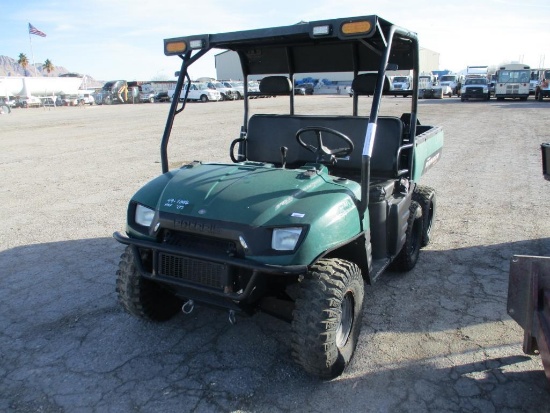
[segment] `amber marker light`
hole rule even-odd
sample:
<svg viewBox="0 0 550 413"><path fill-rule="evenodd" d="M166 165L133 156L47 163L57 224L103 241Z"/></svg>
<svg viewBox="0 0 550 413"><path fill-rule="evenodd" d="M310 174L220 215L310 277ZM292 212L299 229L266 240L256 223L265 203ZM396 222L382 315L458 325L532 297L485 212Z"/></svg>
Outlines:
<svg viewBox="0 0 550 413"><path fill-rule="evenodd" d="M165 46L166 52L170 54L179 54L184 53L187 48L187 44L183 41L176 41L172 42L167 42Z"/></svg>
<svg viewBox="0 0 550 413"><path fill-rule="evenodd" d="M345 35L365 34L371 31L372 27L372 23L369 21L356 21L354 22L348 22L343 24L341 28L341 32Z"/></svg>

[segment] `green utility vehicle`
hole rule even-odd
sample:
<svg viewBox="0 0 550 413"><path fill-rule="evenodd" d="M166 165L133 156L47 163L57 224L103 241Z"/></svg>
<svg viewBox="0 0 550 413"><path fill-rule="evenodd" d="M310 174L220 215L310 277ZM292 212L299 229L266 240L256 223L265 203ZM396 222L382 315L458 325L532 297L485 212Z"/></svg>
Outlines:
<svg viewBox="0 0 550 413"><path fill-rule="evenodd" d="M416 34L373 15L325 20L264 29L173 38L164 41L164 54L178 56L183 60L175 92L178 96L190 80L187 69L211 49L235 51L240 60L244 77L244 119L241 132L229 147L228 163L197 161L169 171L167 147L176 116L184 110L187 99L172 101L161 145L162 174L141 188L129 202L126 233L114 233L115 240L127 245L119 263L117 290L120 303L130 313L149 320L166 320L181 310L189 314L197 303L229 310L229 321L234 322L236 313L251 314L260 310L291 322L292 357L308 372L324 379L341 375L354 353L362 321L365 282L370 285L389 267L406 272L415 266L421 248L429 243L435 210L435 190L416 184L423 174L440 159L444 138L441 128L421 125L417 118L419 48ZM349 115L296 114L293 88L295 75L337 72L354 80ZM393 95L385 70L409 70L414 72L411 111L400 116L378 116L383 94ZM261 95L288 97L288 110L281 114L252 112L251 105L267 106L249 98ZM259 92L250 92L247 81L261 76ZM330 110L331 98L324 98L323 114ZM359 106L371 107L360 113Z"/></svg>

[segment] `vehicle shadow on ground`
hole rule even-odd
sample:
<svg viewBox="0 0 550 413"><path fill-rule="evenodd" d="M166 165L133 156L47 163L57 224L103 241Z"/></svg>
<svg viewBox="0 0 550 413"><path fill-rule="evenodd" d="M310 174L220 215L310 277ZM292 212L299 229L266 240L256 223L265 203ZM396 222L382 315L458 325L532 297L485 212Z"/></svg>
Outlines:
<svg viewBox="0 0 550 413"><path fill-rule="evenodd" d="M321 393L321 383L305 374L290 358L289 324L262 314L249 318L238 317L236 326L229 325L227 312L201 307L189 315L180 314L168 322L158 324L141 321L126 314L117 303L115 289L116 269L123 247L111 238L98 238L22 246L0 252L0 266L3 270L0 292L2 307L0 314L0 385L3 395L0 410L9 410L11 405L33 410L38 404L53 412L58 406L70 411L79 406L109 407L123 411L145 403L149 411L181 411L181 400L207 411L226 411L249 406L252 411L268 411L272 402L283 411L302 405L304 399L313 410L321 409L323 400L330 406L331 396L342 400L353 410L365 407L351 400L359 390L373 397L389 397L383 385L410 386L414 381L414 389L430 388L436 398L443 392L461 406L464 395L477 396L483 402L505 396L505 392L545 387L543 372L502 373L502 358L485 365L460 366L432 371L429 362L420 362L401 367L362 368L362 362L353 363L344 378L331 382L328 393ZM363 327L356 358L363 360L361 341L384 332L426 332L452 331L474 325L509 319L505 311L509 259L514 254L541 255L550 250L550 238L535 240L441 251L430 249L423 251L418 265L408 274L388 272L373 286L367 288ZM514 363L524 362L518 344L518 357L507 360ZM297 384L304 387L298 392L288 392ZM344 384L354 380L353 388ZM474 372L488 376L480 379ZM419 396L418 403L426 402Z"/></svg>
<svg viewBox="0 0 550 413"><path fill-rule="evenodd" d="M511 319L506 312L509 265L512 255L548 255L550 250L550 238L539 239L447 250L427 249L421 251L420 258L415 268L408 273L386 272L376 284L367 289L365 311L366 319L365 323L373 329L382 331L389 325L393 331L410 332L447 331L474 325Z"/></svg>
<svg viewBox="0 0 550 413"><path fill-rule="evenodd" d="M501 101L491 100L491 104L499 107L505 109L538 109L547 107L545 105L546 101L540 102L536 101L531 98L527 101L509 100Z"/></svg>
<svg viewBox="0 0 550 413"><path fill-rule="evenodd" d="M445 97L442 99L419 99L419 104L424 105L447 105L458 104L462 105L478 103L485 105L497 106L503 109L540 109L544 103L536 101L531 98L527 101L512 100L508 99L503 101L498 101L493 97L488 101L480 99L472 99L462 102L460 97L453 96L452 98Z"/></svg>

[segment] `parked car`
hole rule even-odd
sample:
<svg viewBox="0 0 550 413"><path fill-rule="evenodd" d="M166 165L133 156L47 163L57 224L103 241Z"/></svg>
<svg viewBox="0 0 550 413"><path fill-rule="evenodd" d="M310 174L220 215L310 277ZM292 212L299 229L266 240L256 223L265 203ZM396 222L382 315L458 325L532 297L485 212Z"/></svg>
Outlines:
<svg viewBox="0 0 550 413"><path fill-rule="evenodd" d="M222 96L222 100L238 100L241 95L238 90L234 87L228 82L224 83L217 81L212 81L207 83L208 87L219 91Z"/></svg>
<svg viewBox="0 0 550 413"><path fill-rule="evenodd" d="M8 106L9 108L13 108L17 107L16 101L14 97L0 97L0 104Z"/></svg>
<svg viewBox="0 0 550 413"><path fill-rule="evenodd" d="M296 88L304 90L303 91L303 94L306 95L312 95L314 92L314 87L313 83L303 83L296 86ZM294 94L302 94L301 92L299 93L294 92L296 93Z"/></svg>
<svg viewBox="0 0 550 413"><path fill-rule="evenodd" d="M243 99L244 95L244 85L242 82L234 81L225 81L221 83L223 83L225 87L230 88L236 91L236 100ZM259 87L258 90L259 92Z"/></svg>
<svg viewBox="0 0 550 413"><path fill-rule="evenodd" d="M294 88L294 94L297 95L305 95L306 93L306 89L304 87L300 87L300 85L296 85Z"/></svg>
<svg viewBox="0 0 550 413"><path fill-rule="evenodd" d="M45 97L47 98L43 98L42 103L43 106L48 107L55 107L58 105L56 104L57 98L55 97Z"/></svg>
<svg viewBox="0 0 550 413"><path fill-rule="evenodd" d="M34 107L38 107L42 106L42 102L40 98L33 96L28 96L30 97L25 97L20 99L19 102L19 106L23 108Z"/></svg>
<svg viewBox="0 0 550 413"><path fill-rule="evenodd" d="M259 88L259 83L256 81L248 81L248 91L249 95L251 92L252 94L261 92L260 91ZM255 95L251 95L250 97L251 99L255 99L259 96ZM244 89L244 84L243 87Z"/></svg>
<svg viewBox="0 0 550 413"><path fill-rule="evenodd" d="M95 100L92 94L90 93L84 93L86 94L82 94L77 97L78 102L84 105L88 104L89 105L93 105L95 104Z"/></svg>
<svg viewBox="0 0 550 413"><path fill-rule="evenodd" d="M167 91L163 91L165 92L160 92L156 94L154 98L155 102L169 102L170 100L170 96L169 96Z"/></svg>
<svg viewBox="0 0 550 413"><path fill-rule="evenodd" d="M155 101L155 97L156 95L154 91L140 91L139 94L139 98L140 102L145 103L154 103Z"/></svg>
<svg viewBox="0 0 550 413"><path fill-rule="evenodd" d="M61 98L61 105L59 106L77 106L79 102L78 96L76 95L62 95Z"/></svg>
<svg viewBox="0 0 550 413"><path fill-rule="evenodd" d="M221 101L222 99L221 93L215 89L209 88L206 83L191 83L189 87L189 92L187 96L187 100L206 102L211 101ZM185 95L187 87L186 83L182 89L179 100L183 99ZM172 100L175 91L173 90L168 92Z"/></svg>

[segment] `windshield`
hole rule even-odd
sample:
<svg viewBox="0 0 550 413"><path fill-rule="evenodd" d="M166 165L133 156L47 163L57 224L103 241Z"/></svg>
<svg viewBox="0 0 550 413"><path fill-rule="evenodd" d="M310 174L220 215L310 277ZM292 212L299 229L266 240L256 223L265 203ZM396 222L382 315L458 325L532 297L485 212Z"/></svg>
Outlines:
<svg viewBox="0 0 550 413"><path fill-rule="evenodd" d="M454 76L445 75L443 76L442 76L440 80L443 81L449 81L451 82L456 80L456 77Z"/></svg>
<svg viewBox="0 0 550 413"><path fill-rule="evenodd" d="M487 80L484 78L476 78L472 79L467 79L465 83L467 85L485 85L487 84Z"/></svg>
<svg viewBox="0 0 550 413"><path fill-rule="evenodd" d="M409 80L405 77L395 77L394 80L394 82L406 82Z"/></svg>
<svg viewBox="0 0 550 413"><path fill-rule="evenodd" d="M530 70L500 70L498 73L498 82L507 83L514 83L529 82Z"/></svg>
<svg viewBox="0 0 550 413"><path fill-rule="evenodd" d="M213 87L216 88L224 88L225 86L220 82L212 82Z"/></svg>
<svg viewBox="0 0 550 413"><path fill-rule="evenodd" d="M225 82L225 85L228 87L237 88L241 86L242 86L244 85L237 83L239 82Z"/></svg>

